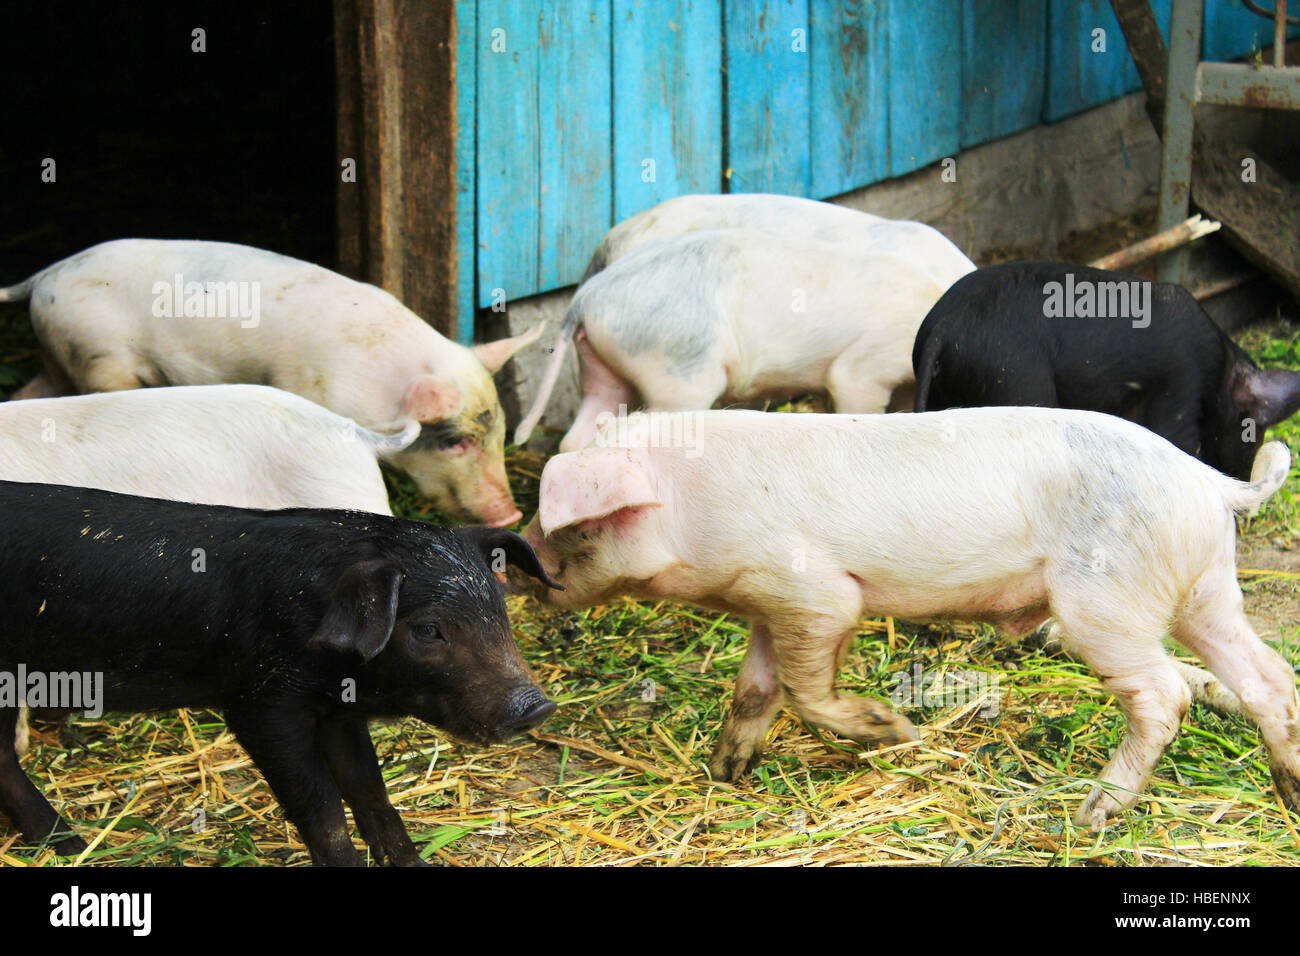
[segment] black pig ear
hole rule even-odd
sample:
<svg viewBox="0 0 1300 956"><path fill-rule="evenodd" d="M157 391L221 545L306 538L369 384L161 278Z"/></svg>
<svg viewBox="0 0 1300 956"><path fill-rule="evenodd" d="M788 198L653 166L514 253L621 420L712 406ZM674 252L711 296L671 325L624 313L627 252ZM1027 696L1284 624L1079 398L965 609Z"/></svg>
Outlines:
<svg viewBox="0 0 1300 956"><path fill-rule="evenodd" d="M504 572L506 563L511 564L555 590L564 590L563 586L553 579L544 569L531 546L519 535L504 529L485 527L466 527L455 531L470 547L479 551L493 572Z"/></svg>
<svg viewBox="0 0 1300 956"><path fill-rule="evenodd" d="M385 560L369 560L352 565L341 576L328 609L314 635L308 642L308 647L358 653L366 663L379 654L387 644L394 628L402 574L396 566Z"/></svg>

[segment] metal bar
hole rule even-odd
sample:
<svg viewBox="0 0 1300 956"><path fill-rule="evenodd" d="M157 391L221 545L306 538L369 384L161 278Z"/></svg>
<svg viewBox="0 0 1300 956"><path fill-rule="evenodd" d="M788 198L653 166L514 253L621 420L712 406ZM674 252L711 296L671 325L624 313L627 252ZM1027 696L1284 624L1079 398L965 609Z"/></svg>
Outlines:
<svg viewBox="0 0 1300 956"><path fill-rule="evenodd" d="M1197 82L1197 102L1221 105L1293 110L1300 110L1300 67L1280 68L1269 67L1259 68L1244 64L1202 63L1198 69Z"/></svg>
<svg viewBox="0 0 1300 956"><path fill-rule="evenodd" d="M1171 23L1168 68L1165 87L1166 99L1163 127L1160 196L1157 228L1161 231L1174 227L1187 218L1191 176L1195 90L1201 41L1204 0L1174 0ZM1185 272L1186 251L1183 247L1158 259L1157 276L1160 281L1181 283Z"/></svg>

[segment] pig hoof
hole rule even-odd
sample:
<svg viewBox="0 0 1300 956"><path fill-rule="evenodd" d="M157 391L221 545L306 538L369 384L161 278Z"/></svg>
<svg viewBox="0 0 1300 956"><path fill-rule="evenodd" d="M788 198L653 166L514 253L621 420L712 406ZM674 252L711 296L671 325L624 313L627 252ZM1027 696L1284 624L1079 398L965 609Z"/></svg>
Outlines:
<svg viewBox="0 0 1300 956"><path fill-rule="evenodd" d="M1286 808L1295 814L1300 815L1300 779L1284 767L1276 763L1270 763L1270 769L1275 789Z"/></svg>
<svg viewBox="0 0 1300 956"><path fill-rule="evenodd" d="M761 751L750 748L726 752L720 750L714 755L709 764L709 771L713 780L721 782L738 782L750 773L758 763L762 755Z"/></svg>
<svg viewBox="0 0 1300 956"><path fill-rule="evenodd" d="M77 856L86 851L88 847L86 843L80 838L75 836L71 836L57 842L52 845L56 853L61 856Z"/></svg>
<svg viewBox="0 0 1300 956"><path fill-rule="evenodd" d="M1091 830L1095 832L1104 829L1110 816L1120 813L1123 808L1108 794L1099 788L1093 788L1079 809L1073 816L1073 821L1076 827Z"/></svg>
<svg viewBox="0 0 1300 956"><path fill-rule="evenodd" d="M874 743L887 746L920 740L920 733L912 722L883 704L875 701L867 701L859 717L867 726L866 731L856 739L862 743Z"/></svg>
<svg viewBox="0 0 1300 956"><path fill-rule="evenodd" d="M421 858L416 847L412 845L408 848L404 848L398 852L388 854L387 858L389 865L396 867L428 867L432 865Z"/></svg>
<svg viewBox="0 0 1300 956"><path fill-rule="evenodd" d="M1027 650L1040 650L1046 654L1052 654L1061 649L1061 644L1054 619L1050 618L1041 625L1022 637L1019 642L1021 646Z"/></svg>

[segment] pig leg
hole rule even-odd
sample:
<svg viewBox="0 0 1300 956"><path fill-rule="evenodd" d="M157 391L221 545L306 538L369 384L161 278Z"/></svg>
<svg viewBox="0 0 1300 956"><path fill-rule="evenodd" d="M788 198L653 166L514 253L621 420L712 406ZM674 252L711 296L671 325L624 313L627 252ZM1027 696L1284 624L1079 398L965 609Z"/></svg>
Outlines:
<svg viewBox="0 0 1300 956"><path fill-rule="evenodd" d="M398 813L389 800L370 735L364 719L335 719L322 722L319 733L320 744L331 773L344 798L351 807L358 829L379 860L386 858L390 864L397 866L427 866L409 837Z"/></svg>
<svg viewBox="0 0 1300 956"><path fill-rule="evenodd" d="M755 623L752 628L749 644L739 670L729 715L709 764L710 773L715 780L734 780L744 776L756 765L764 749L767 731L783 703L784 695L778 676L778 667L770 632L763 624Z"/></svg>
<svg viewBox="0 0 1300 956"><path fill-rule="evenodd" d="M1067 651L1099 674L1104 689L1115 697L1128 722L1120 744L1099 777L1108 787L1095 786L1074 816L1076 825L1099 830L1108 818L1134 805L1164 751L1177 734L1192 699L1188 685L1161 644L1165 631L1160 613L1145 613L1139 608L1129 608L1125 620L1114 620L1105 608L1126 612L1116 596L1094 593L1103 583L1071 581L1050 583L1061 639Z"/></svg>
<svg viewBox="0 0 1300 956"><path fill-rule="evenodd" d="M856 626L847 632L819 635L814 632L782 633L776 640L777 655L781 663L781 676L793 707L806 723L864 744L890 745L919 739L919 734L913 723L881 701L837 692L834 687L840 661L857 635Z"/></svg>
<svg viewBox="0 0 1300 956"><path fill-rule="evenodd" d="M1240 700L1210 671L1174 659L1173 664L1188 685L1193 702L1201 704L1221 715L1249 718ZM1060 627L1055 620L1049 620L1045 625L1021 639L1033 646L1040 646L1044 653L1051 654L1062 652Z"/></svg>
<svg viewBox="0 0 1300 956"><path fill-rule="evenodd" d="M1292 812L1300 814L1300 702L1297 698L1295 675L1290 665L1258 637L1243 612L1241 590L1229 567L1220 566L1202 576L1197 582L1173 634L1178 641L1198 655L1235 694L1258 727L1269 752L1270 768L1277 793Z"/></svg>
<svg viewBox="0 0 1300 956"><path fill-rule="evenodd" d="M313 718L296 710L255 707L229 708L225 715L227 724L264 776L288 817L300 831L316 865L339 866L365 866L364 861L352 843L348 831L342 798L318 745L316 724Z"/></svg>
<svg viewBox="0 0 1300 956"><path fill-rule="evenodd" d="M1250 718L1241 700L1230 690L1212 672L1175 660L1174 665L1188 685L1193 702L1199 703L1221 715Z"/></svg>
<svg viewBox="0 0 1300 956"><path fill-rule="evenodd" d="M621 404L630 412L636 410L640 399L637 391L596 354L589 342L584 330L579 329L574 340L579 362L583 397L573 424L562 440L560 446L560 452L576 451L586 447L595 439L598 423L603 415L617 415Z"/></svg>
<svg viewBox="0 0 1300 956"><path fill-rule="evenodd" d="M890 405L894 393L912 383L911 369L888 375L882 373L880 356L855 351L852 345L832 362L827 371L827 389L836 413L859 413L872 414L884 412Z"/></svg>
<svg viewBox="0 0 1300 956"><path fill-rule="evenodd" d="M792 607L787 620L770 622L779 676L794 709L806 723L865 744L891 744L920 739L917 731L910 721L879 700L836 693L835 683L840 664L857 634L857 623L862 607L862 589L853 578L845 576L837 581L830 581L809 596L821 608L834 609L839 613L818 612L798 613L803 609Z"/></svg>
<svg viewBox="0 0 1300 956"><path fill-rule="evenodd" d="M86 850L86 844L78 837L71 835L72 829L58 814L22 770L14 744L18 710L11 708L0 709L0 807L27 838L35 843L44 843L52 840L55 851L60 855L69 856L78 854Z"/></svg>

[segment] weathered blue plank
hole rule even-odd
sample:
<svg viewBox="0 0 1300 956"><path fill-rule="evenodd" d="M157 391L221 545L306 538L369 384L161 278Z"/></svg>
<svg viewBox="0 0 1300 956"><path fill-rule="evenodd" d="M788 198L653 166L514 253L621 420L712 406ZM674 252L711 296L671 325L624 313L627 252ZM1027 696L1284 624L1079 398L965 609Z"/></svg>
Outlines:
<svg viewBox="0 0 1300 956"><path fill-rule="evenodd" d="M579 280L593 248L612 223L610 0L565 0L561 3L541 3L538 69L541 194L540 232L533 238L538 250L538 289L556 288Z"/></svg>
<svg viewBox="0 0 1300 956"><path fill-rule="evenodd" d="M475 224L477 211L475 194L476 168L475 128L477 77L476 63L477 49L477 0L456 0L455 9L456 36L456 123L455 143L456 161L456 236L458 265L456 295L457 339L461 344L472 345L474 333L476 268Z"/></svg>
<svg viewBox="0 0 1300 956"><path fill-rule="evenodd" d="M1142 88L1140 80L1108 0L1050 0L1048 16L1048 89L1044 119L1049 122L1095 106ZM1167 43L1172 0L1150 0L1161 31ZM1094 30L1104 30L1104 37L1094 36ZM1095 48L1104 38L1104 51Z"/></svg>
<svg viewBox="0 0 1300 956"><path fill-rule="evenodd" d="M811 196L825 199L882 179L888 175L889 99L887 0L811 0L812 39L811 120Z"/></svg>
<svg viewBox="0 0 1300 956"><path fill-rule="evenodd" d="M718 192L722 173L721 0L613 0L613 220L620 221L666 199L693 192Z"/></svg>
<svg viewBox="0 0 1300 956"><path fill-rule="evenodd" d="M950 0L889 0L889 96L890 176L898 176L956 152L960 145L962 9Z"/></svg>
<svg viewBox="0 0 1300 956"><path fill-rule="evenodd" d="M808 0L734 0L725 4L725 60L727 75L727 189L732 192L776 192L802 196L810 195L810 91L811 69Z"/></svg>
<svg viewBox="0 0 1300 956"><path fill-rule="evenodd" d="M477 35L477 117L478 301L481 306L491 305L498 288L511 300L540 290L539 252L541 183L538 101L538 14L535 4L516 0L478 0Z"/></svg>
<svg viewBox="0 0 1300 956"><path fill-rule="evenodd" d="M1206 0L1204 15L1202 41L1202 59L1220 61L1240 59L1253 52L1273 46L1273 23L1249 12L1239 0ZM1293 38L1300 36L1300 25L1288 28L1288 35ZM1288 13L1295 15L1295 3L1288 5ZM1271 1L1259 4L1267 9L1273 8Z"/></svg>
<svg viewBox="0 0 1300 956"><path fill-rule="evenodd" d="M1045 86L1047 7L1041 0L964 0L962 32L962 91L961 144L965 147L999 138L1035 126L1041 116Z"/></svg>

